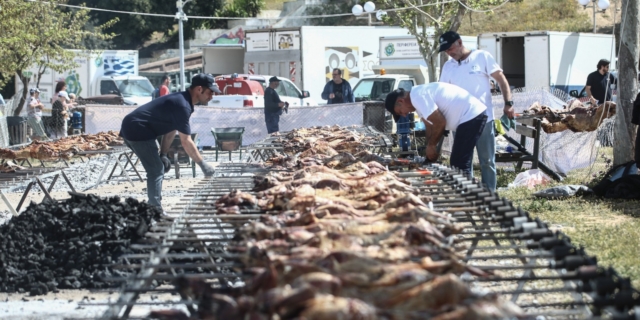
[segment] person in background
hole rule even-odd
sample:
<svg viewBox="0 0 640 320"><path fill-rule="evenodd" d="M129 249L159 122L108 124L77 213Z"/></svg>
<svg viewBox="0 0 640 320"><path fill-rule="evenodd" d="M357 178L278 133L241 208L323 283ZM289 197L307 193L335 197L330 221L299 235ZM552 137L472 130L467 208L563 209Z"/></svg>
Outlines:
<svg viewBox="0 0 640 320"><path fill-rule="evenodd" d="M588 75L585 88L588 98L592 105L600 104L612 100L612 90L608 89L607 85L617 84L616 78L611 74L609 72L610 61L602 58L597 65L597 70Z"/></svg>
<svg viewBox="0 0 640 320"><path fill-rule="evenodd" d="M51 112L52 114L51 118L52 124L52 137L57 139L67 137L67 119L69 107L71 105L68 93L65 91L59 91L58 94L58 99L53 103Z"/></svg>
<svg viewBox="0 0 640 320"><path fill-rule="evenodd" d="M54 104L58 97L59 92L64 91L66 91L67 87L66 82L63 80L59 80L56 84L55 91L53 95L51 96L50 101L51 104Z"/></svg>
<svg viewBox="0 0 640 320"><path fill-rule="evenodd" d="M487 123L482 134L477 142L476 147L481 169L482 183L486 185L490 190L495 192L497 184L497 176L495 160L495 151L496 153L494 118L492 99L492 92L496 90L491 78L495 79L502 93L505 103L503 110L505 117L513 119L515 114L509 84L501 68L489 52L482 50L470 50L464 46L459 34L450 30L441 36L439 51L447 53L451 58L444 64L440 78L440 82L449 83L460 87L482 102L486 107Z"/></svg>
<svg viewBox="0 0 640 320"><path fill-rule="evenodd" d="M169 94L170 92L170 90L168 86L170 85L171 81L170 77L167 75L163 75L161 85L159 91L159 96L161 97Z"/></svg>
<svg viewBox="0 0 640 320"><path fill-rule="evenodd" d="M338 68L334 68L332 72L332 79L325 86L321 95L322 99L327 100L327 104L334 104L351 103L355 102L355 99L350 83L342 78L342 70Z"/></svg>
<svg viewBox="0 0 640 320"><path fill-rule="evenodd" d="M274 133L279 131L279 119L282 114L284 109L288 104L282 101L276 91L281 81L275 76L269 79L269 86L265 89L264 94L264 104L265 106L264 111L266 127L269 134Z"/></svg>
<svg viewBox="0 0 640 320"><path fill-rule="evenodd" d="M213 167L204 161L191 137L190 117L193 113L195 104L206 104L212 99L213 93L221 93L212 76L207 74L197 74L191 80L191 85L186 91L173 93L156 99L137 108L123 118L120 133L126 143L139 158L147 174L147 184L148 204L161 207L162 191L162 181L165 173L171 169L171 163L166 153L167 153L177 133L186 153L199 165L205 176L211 176L214 172ZM162 135L162 143L159 150L156 138Z"/></svg>
<svg viewBox="0 0 640 320"><path fill-rule="evenodd" d="M640 93L638 93L634 101L633 106L632 116L631 123L640 126ZM640 174L640 129L638 129L636 134L635 147L635 152L634 159L636 163L636 167L638 168L638 174Z"/></svg>
<svg viewBox="0 0 640 320"><path fill-rule="evenodd" d="M48 136L46 135L42 121L42 110L44 107L39 98L40 90L37 88L31 88L30 91L30 96L29 101L27 107L27 121L28 125L32 128L33 132L31 139L35 141L42 140L48 140Z"/></svg>
<svg viewBox="0 0 640 320"><path fill-rule="evenodd" d="M439 82L435 82L427 84L414 86L409 92L401 88L388 94L385 100L385 109L395 116L405 116L415 111L425 124L427 144L426 151L426 161L435 162L439 157L439 151L437 145L442 137L445 130L456 131L453 143L450 159L451 166L459 169L468 175L472 169L473 150L484 129L487 117L485 113L486 105L462 88L451 84Z"/></svg>

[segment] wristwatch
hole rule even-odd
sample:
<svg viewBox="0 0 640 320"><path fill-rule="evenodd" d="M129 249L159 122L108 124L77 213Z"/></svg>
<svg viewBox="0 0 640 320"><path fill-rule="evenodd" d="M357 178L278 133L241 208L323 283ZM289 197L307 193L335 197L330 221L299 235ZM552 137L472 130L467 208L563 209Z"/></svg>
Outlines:
<svg viewBox="0 0 640 320"><path fill-rule="evenodd" d="M514 102L512 101L506 101L505 104L507 106L513 106L514 104Z"/></svg>

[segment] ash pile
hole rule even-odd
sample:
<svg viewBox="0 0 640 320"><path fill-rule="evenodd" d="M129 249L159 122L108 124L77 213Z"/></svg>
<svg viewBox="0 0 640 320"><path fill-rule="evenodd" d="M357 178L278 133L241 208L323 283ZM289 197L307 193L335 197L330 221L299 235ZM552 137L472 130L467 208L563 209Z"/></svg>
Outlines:
<svg viewBox="0 0 640 320"><path fill-rule="evenodd" d="M116 276L126 276L123 272L106 267L114 263L120 255L136 252L129 245L143 238L153 220L158 220L162 213L158 208L129 197L122 202L120 197L101 198L94 195L71 194L71 198L64 201L56 201L46 200L39 204L32 202L24 212L16 216L0 227L0 291L12 293L16 292L37 295L56 292L60 289L103 288L114 285L101 279Z"/></svg>

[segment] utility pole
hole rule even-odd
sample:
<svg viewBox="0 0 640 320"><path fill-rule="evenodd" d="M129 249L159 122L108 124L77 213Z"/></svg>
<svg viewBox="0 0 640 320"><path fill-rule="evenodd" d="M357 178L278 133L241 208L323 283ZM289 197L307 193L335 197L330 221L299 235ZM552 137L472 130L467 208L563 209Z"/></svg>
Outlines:
<svg viewBox="0 0 640 320"><path fill-rule="evenodd" d="M183 2L182 0L177 0L176 4L178 11L176 14L176 18L179 22L179 55L180 59L179 63L180 69L180 85L181 91L185 91L185 76L184 55L184 44L183 25L183 21L188 21L187 17L183 11L183 7L191 0L187 0Z"/></svg>
<svg viewBox="0 0 640 320"><path fill-rule="evenodd" d="M633 102L638 92L638 79L640 50L639 46L640 42L640 23L639 18L640 4L640 0L622 0L621 4L622 14L620 34L620 50L618 54L619 69L618 82L618 90L616 117L614 129L614 165L625 163L634 159L634 155L636 131L636 125L631 124L631 118L633 107Z"/></svg>

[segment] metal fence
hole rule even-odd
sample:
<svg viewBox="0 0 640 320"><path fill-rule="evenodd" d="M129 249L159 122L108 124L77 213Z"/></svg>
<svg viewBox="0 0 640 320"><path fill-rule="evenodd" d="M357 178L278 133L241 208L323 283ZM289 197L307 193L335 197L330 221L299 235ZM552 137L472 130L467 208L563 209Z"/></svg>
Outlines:
<svg viewBox="0 0 640 320"><path fill-rule="evenodd" d="M198 133L199 146L215 146L215 140L211 132L211 128L245 127L242 144L246 146L265 138L267 134L263 108L222 108L203 106L196 106L191 118L191 127L192 133ZM279 125L280 131L289 131L293 129L307 127L337 125L346 126L363 124L363 113L364 107L362 103L355 103L308 107L290 107L287 113L283 113L280 117ZM131 106L109 105L86 105L85 110L85 132L90 133L112 130L120 130L123 118L136 108Z"/></svg>

